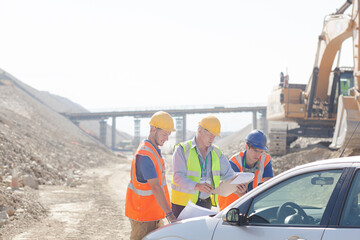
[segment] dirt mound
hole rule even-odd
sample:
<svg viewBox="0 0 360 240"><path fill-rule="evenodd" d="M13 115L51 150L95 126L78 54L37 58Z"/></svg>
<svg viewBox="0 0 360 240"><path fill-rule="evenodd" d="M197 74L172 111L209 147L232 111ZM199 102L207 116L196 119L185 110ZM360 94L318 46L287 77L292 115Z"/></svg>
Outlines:
<svg viewBox="0 0 360 240"><path fill-rule="evenodd" d="M49 108L58 113L88 112L88 110L78 104L73 102L70 100L61 96L55 95L50 93L46 91L39 91L24 83L19 80L10 74L0 69L0 79L4 82L9 83L15 86L30 97L45 106ZM82 121L79 123L81 128L89 134L94 137L95 140L99 139L100 133L100 126L99 121L92 120L90 121ZM116 143L118 144L124 140L131 140L132 138L129 134L120 131L116 131ZM107 134L106 138L106 142L109 147L112 141L111 134ZM107 131L111 133L111 126L107 126Z"/></svg>
<svg viewBox="0 0 360 240"><path fill-rule="evenodd" d="M227 158L229 158L235 154L240 151L243 151L245 148L245 139L248 134L252 129L252 124L248 125L242 129L226 137L220 139L214 144L218 145Z"/></svg>
<svg viewBox="0 0 360 240"><path fill-rule="evenodd" d="M81 173L85 168L100 166L106 163L123 161L123 159L115 155L111 151L88 136L70 121L28 93L17 87L13 82L2 78L3 74L0 78L0 176L0 237L5 228L13 227L25 223L24 219L38 219L47 212L36 200L36 193L27 187L23 188L27 183L25 179L33 180L37 184L43 185L68 184L70 177L73 185L81 184ZM13 191L14 184L14 179L19 180L16 184L21 189ZM14 170L15 166L17 178L14 178Z"/></svg>
<svg viewBox="0 0 360 240"><path fill-rule="evenodd" d="M288 153L282 156L272 156L272 163L274 174L275 175L299 165L309 163L314 161L327 159L332 158L333 151L326 146L331 143L329 142L328 144L321 141L317 139L313 139L311 140L302 138L297 140L297 142L301 142L302 146L301 148L297 146L296 148L289 148ZM307 142L308 144L304 143Z"/></svg>
<svg viewBox="0 0 360 240"><path fill-rule="evenodd" d="M287 154L280 156L272 156L272 162L275 175L294 167L300 165L308 163L319 160L331 159L334 158L350 156L355 156L360 154L360 149L346 149L344 152L343 149L333 150L329 148L329 146L332 140L331 138L299 138L291 144Z"/></svg>

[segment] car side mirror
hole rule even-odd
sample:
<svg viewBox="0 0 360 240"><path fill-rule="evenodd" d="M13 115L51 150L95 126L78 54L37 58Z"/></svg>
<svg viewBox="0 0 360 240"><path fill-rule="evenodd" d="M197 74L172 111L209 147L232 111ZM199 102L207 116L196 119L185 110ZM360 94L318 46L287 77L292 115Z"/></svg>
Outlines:
<svg viewBox="0 0 360 240"><path fill-rule="evenodd" d="M226 213L225 217L224 222L226 222L233 225L243 225L247 220L247 216L246 218L245 214L240 213L240 210L237 208L232 208Z"/></svg>

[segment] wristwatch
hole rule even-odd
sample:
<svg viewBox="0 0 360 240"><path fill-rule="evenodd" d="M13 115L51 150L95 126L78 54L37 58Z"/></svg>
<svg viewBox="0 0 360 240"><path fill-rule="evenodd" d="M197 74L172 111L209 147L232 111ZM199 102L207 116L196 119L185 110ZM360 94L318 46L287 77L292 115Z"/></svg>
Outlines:
<svg viewBox="0 0 360 240"><path fill-rule="evenodd" d="M172 215L173 215L173 214L172 210L171 212L167 213L165 217L167 218Z"/></svg>

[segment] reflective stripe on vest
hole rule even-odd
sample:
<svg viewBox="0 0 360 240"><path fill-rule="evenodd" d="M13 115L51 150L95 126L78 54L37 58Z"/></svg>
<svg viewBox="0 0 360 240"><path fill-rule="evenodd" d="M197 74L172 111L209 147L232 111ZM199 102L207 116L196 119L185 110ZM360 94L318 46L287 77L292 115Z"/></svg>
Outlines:
<svg viewBox="0 0 360 240"><path fill-rule="evenodd" d="M187 176L198 177L198 173L199 174L197 171L193 171L187 170Z"/></svg>
<svg viewBox="0 0 360 240"><path fill-rule="evenodd" d="M186 193L191 194L197 194L197 191L195 190L191 190L183 188L179 187L181 186L175 185L174 183L170 186L172 186L172 192L173 190Z"/></svg>
<svg viewBox="0 0 360 240"><path fill-rule="evenodd" d="M144 190L136 189L132 183L129 183L128 186L128 188L134 191L137 195L144 196L149 196L153 194L152 190ZM166 183L162 183L161 185L162 189L165 185L166 187Z"/></svg>
<svg viewBox="0 0 360 240"><path fill-rule="evenodd" d="M141 143L134 156L132 162L130 175L131 179L127 189L125 205L125 216L137 221L156 221L166 217L164 212L157 202L154 195L148 182L144 183L138 182L136 175L136 159L138 155L147 156L151 159L154 165L160 185L164 192L167 202L170 207L170 199L165 177L165 164L163 159L161 155L159 155L154 146L150 143L145 141Z"/></svg>
<svg viewBox="0 0 360 240"><path fill-rule="evenodd" d="M201 177L201 168L198 156L195 147L191 149L192 141L186 141L188 142L178 144L183 148L187 169L187 177L195 182L200 183ZM194 203L196 203L199 195L199 191L187 189L181 187L175 184L173 179L172 184L171 202L178 205L186 206L186 205L190 199ZM219 158L221 154L220 150L214 146L211 152L211 162L212 166L211 170L212 176L212 183L215 188L219 186L220 178L220 160Z"/></svg>
<svg viewBox="0 0 360 240"><path fill-rule="evenodd" d="M265 153L264 152L260 158L259 169L259 170L255 172L255 177L257 172L257 177L253 182L253 188L257 187L258 183L262 182L262 181L264 170L265 165L270 161L271 157ZM219 204L220 210L222 210L229 205L239 198L236 194L233 193L226 197L219 197ZM243 160L243 153L245 152L241 152L231 157L230 161L232 161L238 168L240 172L244 172L245 168L242 166Z"/></svg>
<svg viewBox="0 0 360 240"><path fill-rule="evenodd" d="M159 178L161 188L162 186L163 188L166 184L165 171L165 167L161 164L161 160L159 158L158 154L154 154L156 153L148 146L145 145L141 146L141 150L146 151L152 154L156 159L161 172L161 178ZM152 190L144 190L136 189L132 180L128 185L128 189L129 188L136 192L136 194L140 195L141 196L148 196L152 194ZM132 171L132 179L136 179L136 171ZM135 169L135 165L136 161L133 161L133 169ZM144 184L148 184L146 183L141 183Z"/></svg>
<svg viewBox="0 0 360 240"><path fill-rule="evenodd" d="M258 183L262 182L263 175L264 171L264 168L267 156L271 157L270 156L264 152L263 152L260 158L259 168L260 169L256 171L255 174L257 173L257 179L254 179L253 188L255 188L258 184ZM244 152L240 152L240 153L230 159L232 161L236 164L240 171L241 172L245 172L245 168L246 167L242 166L243 160L243 156Z"/></svg>
<svg viewBox="0 0 360 240"><path fill-rule="evenodd" d="M212 159L216 158L216 161L212 161L212 166L213 184L214 188L216 188L219 186L220 182L220 177L221 179L220 172L220 167L221 169L220 160L221 152L219 148L217 146L213 152L212 150ZM218 206L218 195L216 194L211 194L210 197L211 197L212 205L214 206Z"/></svg>

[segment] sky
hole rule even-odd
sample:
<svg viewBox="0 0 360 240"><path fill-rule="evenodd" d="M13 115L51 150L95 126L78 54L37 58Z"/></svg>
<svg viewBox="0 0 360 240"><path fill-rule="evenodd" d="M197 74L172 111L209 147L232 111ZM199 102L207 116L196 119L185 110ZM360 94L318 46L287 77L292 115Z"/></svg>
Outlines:
<svg viewBox="0 0 360 240"><path fill-rule="evenodd" d="M0 68L8 72L23 82L39 90L46 91L65 97L81 105L90 111L163 108L186 106L207 106L266 105L268 95L279 82L280 71L289 73L289 83L307 83L311 74L315 58L318 36L321 32L325 16L336 11L346 0L304 0L300 1L288 0L224 0L220 1L208 0L139 0L1 0L0 5L1 10L0 19ZM251 121L251 114L232 114L221 117L224 132L238 129L231 123ZM341 60L343 65L352 66L352 55L343 53ZM188 126L194 128L201 115L188 119ZM133 133L130 125L125 131ZM118 127L129 123L119 123Z"/></svg>

